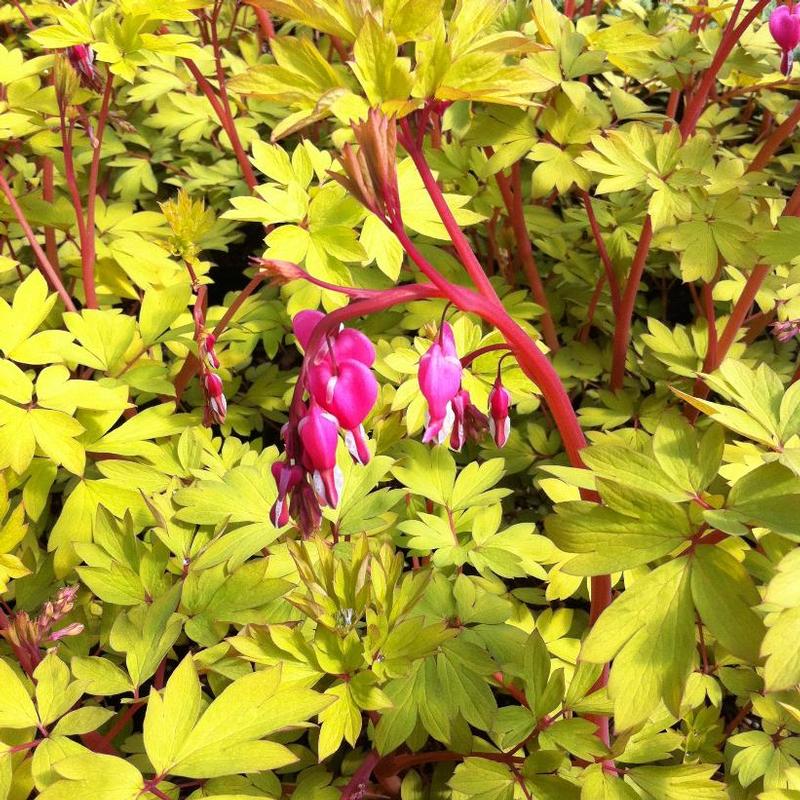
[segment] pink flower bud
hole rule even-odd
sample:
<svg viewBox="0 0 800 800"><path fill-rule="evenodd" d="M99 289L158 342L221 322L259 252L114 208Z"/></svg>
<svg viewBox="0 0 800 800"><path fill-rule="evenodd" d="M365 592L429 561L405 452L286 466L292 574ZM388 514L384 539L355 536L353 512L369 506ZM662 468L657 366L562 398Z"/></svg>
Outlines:
<svg viewBox="0 0 800 800"><path fill-rule="evenodd" d="M418 376L420 388L428 404L428 412L423 442L435 441L440 444L444 442L451 430L454 420L452 401L459 390L463 370L456 351L452 329L448 323L444 323L437 339L422 357L420 361Z"/></svg>
<svg viewBox="0 0 800 800"><path fill-rule="evenodd" d="M205 407L204 423L209 426L212 420L218 424L222 424L226 418L227 408L227 404L223 389L223 385L222 381L218 375L214 373L208 372L203 377L203 385L206 402Z"/></svg>
<svg viewBox="0 0 800 800"><path fill-rule="evenodd" d="M83 84L88 87L96 91L101 91L103 87L102 82L95 69L94 64L94 51L88 44L79 44L67 48L67 54L69 61L80 77Z"/></svg>
<svg viewBox="0 0 800 800"><path fill-rule="evenodd" d="M84 625L80 623L72 623L62 628L51 633L49 637L48 637L50 641L56 641L69 636L76 636L81 634L84 629Z"/></svg>
<svg viewBox="0 0 800 800"><path fill-rule="evenodd" d="M783 343L787 342L800 335L800 320L795 319L793 320L777 321L771 324L772 333L779 342Z"/></svg>
<svg viewBox="0 0 800 800"><path fill-rule="evenodd" d="M459 452L462 449L467 439L465 425L465 421L467 409L470 403L470 395L466 390L460 389L452 401L452 406L454 414L454 421L450 438L450 447Z"/></svg>
<svg viewBox="0 0 800 800"><path fill-rule="evenodd" d="M270 511L270 519L275 527L281 527L287 524L289 519L289 504L287 497L303 480L304 474L302 468L296 465L290 465L285 462L276 462L270 467L278 489L278 496Z"/></svg>
<svg viewBox="0 0 800 800"><path fill-rule="evenodd" d="M201 360L205 361L209 369L218 369L220 365L219 360L215 352L216 337L212 334L208 334L200 345Z"/></svg>
<svg viewBox="0 0 800 800"><path fill-rule="evenodd" d="M482 436L487 427L487 419L472 402L468 391L462 388L453 399L452 404L454 415L454 422L450 440L450 446L457 451L461 450L466 441L476 441Z"/></svg>
<svg viewBox="0 0 800 800"><path fill-rule="evenodd" d="M338 441L338 421L329 413L324 411L313 399L309 409L299 423L298 430L304 450L304 458L312 471L312 479L315 491L321 503L336 507L338 503L342 480L342 476L336 464L336 452Z"/></svg>
<svg viewBox="0 0 800 800"><path fill-rule="evenodd" d="M510 395L503 385L499 374L489 395L489 429L497 447L502 448L507 443L510 431L510 422L509 413Z"/></svg>

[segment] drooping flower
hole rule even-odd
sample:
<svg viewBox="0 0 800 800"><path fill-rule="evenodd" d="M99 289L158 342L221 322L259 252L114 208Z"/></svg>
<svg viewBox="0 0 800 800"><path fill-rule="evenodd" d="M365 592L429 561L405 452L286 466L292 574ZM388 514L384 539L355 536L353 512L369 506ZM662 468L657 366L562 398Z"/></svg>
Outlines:
<svg viewBox="0 0 800 800"><path fill-rule="evenodd" d="M288 421L282 430L286 459L273 465L272 470L278 489L278 497L270 512L270 519L277 527L286 524L291 516L306 537L321 525L322 517L321 505L337 507L344 477L335 462L340 429L352 457L363 465L371 458L363 423L372 410L378 395L378 383L370 368L375 361L375 348L367 337L358 331L341 326L311 346L314 331L325 316L319 311L305 310L294 316L292 326L299 345L306 353L305 363ZM308 407L303 399L304 390L309 394Z"/></svg>
<svg viewBox="0 0 800 800"><path fill-rule="evenodd" d="M288 523L290 512L289 494L304 480L304 473L300 466L278 461L274 463L271 468L272 474L276 482L278 492L278 496L270 511L270 521L277 527L282 527Z"/></svg>
<svg viewBox="0 0 800 800"><path fill-rule="evenodd" d="M338 504L343 477L336 463L336 452L338 441L338 421L334 416L324 410L312 399L310 406L298 425L298 432L303 448L303 464L311 474L313 488L321 504L335 508Z"/></svg>
<svg viewBox="0 0 800 800"><path fill-rule="evenodd" d="M204 372L201 383L203 387L205 400L204 409L204 424L209 427L212 422L219 424L224 423L227 412L227 404L223 389L223 383L220 377L216 373L210 372Z"/></svg>
<svg viewBox="0 0 800 800"><path fill-rule="evenodd" d="M502 448L507 443L510 432L510 420L509 415L510 395L503 385L499 372L489 396L489 426L490 432L498 448Z"/></svg>
<svg viewBox="0 0 800 800"><path fill-rule="evenodd" d="M444 442L450 434L455 418L452 402L460 388L463 369L457 354L453 332L449 324L445 322L441 327L436 339L420 360L418 379L421 390L428 404L428 408L423 442L435 441L440 444Z"/></svg>
<svg viewBox="0 0 800 800"><path fill-rule="evenodd" d="M769 18L769 28L771 35L782 51L781 62L781 71L786 77L790 74L792 67L792 56L794 49L800 45L800 6L792 9L785 5L781 5L774 9Z"/></svg>
<svg viewBox="0 0 800 800"><path fill-rule="evenodd" d="M94 66L94 50L87 44L79 44L67 48L67 56L72 66L78 74L83 85L96 91L102 91L103 87L103 83Z"/></svg>
<svg viewBox="0 0 800 800"><path fill-rule="evenodd" d="M366 445L363 422L372 410L378 395L378 384L371 370L363 363L352 358L343 359L327 358L320 363L311 365L308 369L308 389L318 404L335 417L345 432L345 438L348 448L355 459L363 464L368 462L370 455ZM338 351L338 339L333 348Z"/></svg>
<svg viewBox="0 0 800 800"><path fill-rule="evenodd" d="M453 400L454 422L450 438L450 446L459 452L467 441L477 441L484 433L488 424L487 418L472 402L468 391L461 388Z"/></svg>

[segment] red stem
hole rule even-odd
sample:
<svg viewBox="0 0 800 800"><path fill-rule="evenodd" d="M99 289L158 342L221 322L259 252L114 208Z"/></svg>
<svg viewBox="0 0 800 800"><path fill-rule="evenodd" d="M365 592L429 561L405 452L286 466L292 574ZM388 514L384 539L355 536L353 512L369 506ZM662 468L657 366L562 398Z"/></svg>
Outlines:
<svg viewBox="0 0 800 800"><path fill-rule="evenodd" d="M133 703L127 707L124 711L120 713L118 718L108 732L101 737L110 745L116 737L123 729L127 723L134 715L144 701L138 703Z"/></svg>
<svg viewBox="0 0 800 800"><path fill-rule="evenodd" d="M230 101L228 96L225 76L221 58L221 50L218 37L217 13L212 17L210 26L212 47L214 52L217 80L219 87L219 94L221 98L221 105L227 121L227 130L233 149L240 164L246 182L251 192L258 184L251 166L244 151L230 108Z"/></svg>
<svg viewBox="0 0 800 800"><path fill-rule="evenodd" d="M72 142L72 135L73 125L71 121L67 124L64 107L62 107L60 117L61 134L65 173L65 178L71 198L78 228L81 254L89 252L89 248L86 224L81 197L77 181L73 157ZM84 286L86 303L90 307L97 308L94 281Z"/></svg>
<svg viewBox="0 0 800 800"><path fill-rule="evenodd" d="M509 351L508 345L499 343L484 346L471 352L464 356L461 360L462 367L467 367L470 365L479 357L490 352L501 350Z"/></svg>
<svg viewBox="0 0 800 800"><path fill-rule="evenodd" d="M764 143L748 168L747 172L760 171L765 167L774 154L788 137L789 137L800 122L800 102L798 102L785 121L774 129Z"/></svg>
<svg viewBox="0 0 800 800"><path fill-rule="evenodd" d="M545 310L541 320L543 337L548 347L553 351L557 351L559 347L558 337L544 286L537 266L525 220L522 200L521 177L519 162L512 165L511 182L500 172L494 176L499 186L504 201L517 245L519 258L535 300Z"/></svg>
<svg viewBox="0 0 800 800"><path fill-rule="evenodd" d="M737 27L736 23L744 0L738 0L726 26L718 48L709 67L705 72L697 88L686 106L680 129L682 140L686 141L694 132L720 68L743 33L770 0L759 0ZM611 388L616 391L622 387L624 380L625 362L630 336L630 331L638 286L643 273L652 238L652 225L649 214L645 220L624 292L614 336L611 381Z"/></svg>
<svg viewBox="0 0 800 800"><path fill-rule="evenodd" d="M202 74L197 66L191 59L185 58L184 62L214 110L220 124L227 134L244 179L251 191L258 185L251 166L240 140L232 119L229 106L223 107L212 86Z"/></svg>
<svg viewBox="0 0 800 800"><path fill-rule="evenodd" d="M478 290L488 299L494 298L494 301L499 302L496 293L464 234L454 217L428 165L420 148L416 144L408 123L408 118L399 121L403 134L400 140L412 159L420 175L428 193L450 237L458 257Z"/></svg>
<svg viewBox="0 0 800 800"><path fill-rule="evenodd" d="M59 295L67 310L76 311L76 307L72 299L66 290L58 274L39 244L31 227L2 172L0 170L0 187L19 223L37 259L39 268L51 286Z"/></svg>
<svg viewBox="0 0 800 800"><path fill-rule="evenodd" d="M55 198L54 175L54 167L52 159L45 157L42 160L42 183L43 199L49 203L53 203ZM57 274L61 277L55 231L52 226L45 226L44 230L45 246L45 251L49 260Z"/></svg>
<svg viewBox="0 0 800 800"><path fill-rule="evenodd" d="M618 313L620 302L620 286L609 255L593 209L592 200L591 196L586 191L582 191L581 193L592 233L604 268L605 276L610 286L612 306L615 314Z"/></svg>
<svg viewBox="0 0 800 800"><path fill-rule="evenodd" d="M713 370L723 361L730 347L733 343L739 330L743 324L755 299L757 293L770 270L769 266L760 264L755 267L750 275L740 296L734 306L730 317L719 339L717 350L717 359L713 366Z"/></svg>
<svg viewBox="0 0 800 800"><path fill-rule="evenodd" d="M646 261L653 235L651 218L648 214L645 219L624 291L617 316L617 324L615 328L612 348L613 358L610 384L613 391L621 389L624 381L625 365L635 304L639 286L644 272Z"/></svg>
<svg viewBox="0 0 800 800"><path fill-rule="evenodd" d="M106 75L106 82L97 124L96 139L90 171L87 197L86 236L85 248L82 241L81 255L82 259L82 272L87 308L98 308L95 281L96 247L95 238L95 218L97 189L103 138L109 112L110 102L113 92L113 77L109 69Z"/></svg>
<svg viewBox="0 0 800 800"><path fill-rule="evenodd" d="M719 71L730 53L746 29L760 14L764 7L768 4L769 0L759 0L737 27L736 23L743 4L743 0L737 0L736 5L727 23L717 50L710 65L703 75L700 83L689 101L680 125L681 135L684 141L692 135L703 112L709 94L713 86Z"/></svg>
<svg viewBox="0 0 800 800"><path fill-rule="evenodd" d="M266 273L258 273L252 278L226 311L213 330L213 335L218 338L226 328L244 302L264 279L268 277ZM176 402L180 400L189 382L196 373L200 362L194 354L190 353L174 381Z"/></svg>
<svg viewBox="0 0 800 800"><path fill-rule="evenodd" d="M23 8L18 0L10 0L22 17L27 27L31 30L35 30L36 26Z"/></svg>

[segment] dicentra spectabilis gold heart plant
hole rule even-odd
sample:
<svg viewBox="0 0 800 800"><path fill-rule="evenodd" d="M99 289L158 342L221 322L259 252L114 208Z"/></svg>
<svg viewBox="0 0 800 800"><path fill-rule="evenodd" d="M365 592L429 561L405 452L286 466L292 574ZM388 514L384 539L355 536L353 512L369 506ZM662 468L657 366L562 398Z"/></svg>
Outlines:
<svg viewBox="0 0 800 800"><path fill-rule="evenodd" d="M800 216L797 3L759 0L688 4L587 0L5 0L0 18L0 800L190 800L259 797L274 800L790 800L800 796Z"/></svg>

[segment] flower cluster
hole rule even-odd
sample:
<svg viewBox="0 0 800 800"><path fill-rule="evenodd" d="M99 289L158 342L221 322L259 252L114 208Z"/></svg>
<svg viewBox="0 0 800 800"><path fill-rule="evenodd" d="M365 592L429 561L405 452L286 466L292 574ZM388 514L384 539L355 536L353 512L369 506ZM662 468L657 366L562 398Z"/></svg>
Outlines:
<svg viewBox="0 0 800 800"><path fill-rule="evenodd" d="M321 522L321 506L337 507L342 486L342 473L335 462L340 430L350 454L357 463L366 464L370 459L363 423L375 404L379 386L371 370L376 354L372 343L359 331L342 327L329 335L316 347L311 346L313 332L325 315L315 311L302 311L293 318L293 327L298 343L307 352L298 388L298 401L292 404L289 421L281 431L285 446L285 461L273 463L272 471L278 488L278 496L269 516L276 526L286 525L291 515L305 534L317 529ZM304 391L309 395L307 402L301 398Z"/></svg>
<svg viewBox="0 0 800 800"><path fill-rule="evenodd" d="M285 457L271 466L277 489L277 498L269 514L274 526L281 527L292 517L306 536L320 527L323 507L337 507L344 479L336 461L340 432L354 461L366 465L370 457L363 423L375 404L378 393L378 383L371 369L376 357L374 346L363 333L342 326L324 336L314 334L324 315L316 311L303 311L295 316L292 324L297 341L306 353L289 418L281 433L285 447ZM469 392L462 387L463 366L458 356L452 327L444 321L429 348L420 361L418 376L420 388L428 406L423 441L442 444L448 440L451 447L459 451L468 440L478 440L488 428L498 447L506 445L510 429L509 413L510 395L503 385L499 372L489 396L489 416L484 414L472 403Z"/></svg>
<svg viewBox="0 0 800 800"><path fill-rule="evenodd" d="M510 429L509 411L510 395L501 382L499 367L496 380L489 397L489 417L483 414L471 401L469 392L462 387L463 365L457 353L453 331L449 323L443 322L432 344L420 360L418 379L421 391L428 404L423 442L443 443L449 438L451 447L457 451L461 450L466 441L479 439L488 427L498 447L503 447L507 441Z"/></svg>
<svg viewBox="0 0 800 800"><path fill-rule="evenodd" d="M85 627L79 623L72 623L54 630L61 620L73 610L79 586L67 586L59 590L54 601L47 601L38 615L32 619L26 611L6 613L0 610L0 635L8 642L25 672L30 675L42 659L41 648L44 643L57 641L65 637L79 635Z"/></svg>
<svg viewBox="0 0 800 800"><path fill-rule="evenodd" d="M782 51L781 64L781 71L786 77L791 73L793 52L800 44L800 6L789 7L785 5L781 5L774 9L769 18L769 28L771 35Z"/></svg>
<svg viewBox="0 0 800 800"><path fill-rule="evenodd" d="M212 423L222 424L225 420L227 412L227 403L223 388L223 382L217 373L220 363L215 351L216 337L212 334L207 334L201 337L199 345L200 373L201 384L204 396L204 418L203 423L206 427L210 427Z"/></svg>

